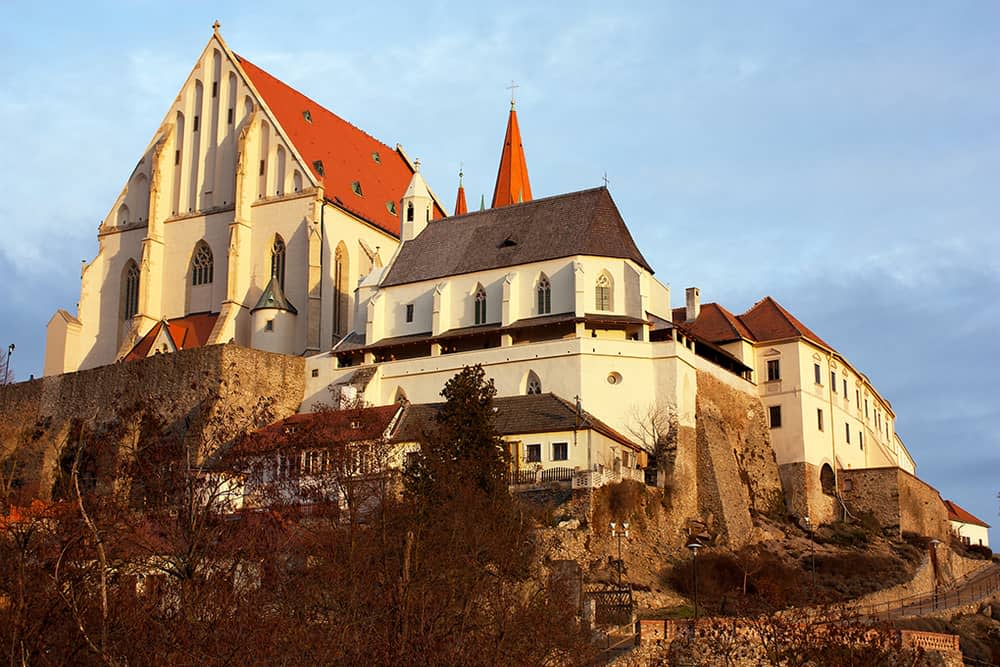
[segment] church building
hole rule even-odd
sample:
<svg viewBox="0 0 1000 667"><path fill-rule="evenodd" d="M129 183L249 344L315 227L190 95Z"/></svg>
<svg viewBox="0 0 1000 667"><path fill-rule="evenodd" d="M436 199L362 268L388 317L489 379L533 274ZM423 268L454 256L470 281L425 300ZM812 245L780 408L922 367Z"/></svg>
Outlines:
<svg viewBox="0 0 1000 667"><path fill-rule="evenodd" d="M77 313L59 310L49 322L44 367L45 375L69 372L158 353L228 342L296 356L327 349L353 329L353 290L359 279L394 253L400 233L399 199L417 168L401 147L382 143L231 51L216 29L98 230L98 255L83 268ZM425 188L424 208L414 214L424 221L444 217L441 203Z"/></svg>

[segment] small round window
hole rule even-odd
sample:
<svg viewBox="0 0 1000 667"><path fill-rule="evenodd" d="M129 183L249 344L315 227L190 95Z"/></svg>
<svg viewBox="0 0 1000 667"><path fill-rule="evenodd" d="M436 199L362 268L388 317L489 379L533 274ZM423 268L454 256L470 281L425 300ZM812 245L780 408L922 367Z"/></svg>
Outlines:
<svg viewBox="0 0 1000 667"><path fill-rule="evenodd" d="M607 377L607 382L612 385L616 385L621 384L622 380L622 375L617 372L610 372Z"/></svg>

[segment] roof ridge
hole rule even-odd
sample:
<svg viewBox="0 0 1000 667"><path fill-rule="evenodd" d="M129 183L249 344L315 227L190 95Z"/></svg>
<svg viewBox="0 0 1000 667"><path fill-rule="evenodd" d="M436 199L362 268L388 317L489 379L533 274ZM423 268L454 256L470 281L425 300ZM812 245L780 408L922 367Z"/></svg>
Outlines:
<svg viewBox="0 0 1000 667"><path fill-rule="evenodd" d="M575 191L555 194L540 198L534 198L528 201L520 202L502 206L487 208L483 210L474 210L460 216L454 215L439 219L431 220L429 224L436 224L447 220L452 221L461 218L468 218L498 210L517 207L527 207L553 200L605 189L602 185Z"/></svg>

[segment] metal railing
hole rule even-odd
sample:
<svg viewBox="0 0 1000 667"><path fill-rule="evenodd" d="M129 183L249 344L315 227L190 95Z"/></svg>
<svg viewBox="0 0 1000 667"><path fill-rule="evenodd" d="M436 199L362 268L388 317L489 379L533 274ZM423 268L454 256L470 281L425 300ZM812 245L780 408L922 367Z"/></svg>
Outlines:
<svg viewBox="0 0 1000 667"><path fill-rule="evenodd" d="M923 616L981 601L1000 591L1000 567L994 564L971 573L945 586L939 587L932 593L921 593L884 602L856 605L846 610L850 617L868 617L885 619L909 616Z"/></svg>

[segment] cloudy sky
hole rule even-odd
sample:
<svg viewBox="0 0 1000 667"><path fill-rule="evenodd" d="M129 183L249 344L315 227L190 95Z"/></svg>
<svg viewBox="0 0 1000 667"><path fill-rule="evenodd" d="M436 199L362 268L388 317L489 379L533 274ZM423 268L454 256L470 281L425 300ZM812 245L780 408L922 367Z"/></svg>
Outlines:
<svg viewBox="0 0 1000 667"><path fill-rule="evenodd" d="M0 22L0 227L0 276L5 303L0 320L0 348L16 343L13 366L19 380L41 372L45 324L56 308L76 309L80 263L96 254L96 230L204 46L216 18L230 47L388 144L400 143L421 162L430 185L450 207L461 162L471 206L492 194L512 79L517 82L519 118L535 197L597 186L606 172L612 193L647 259L681 304L684 286L700 286L703 298L738 312L771 294L863 370L896 408L898 430L917 460L920 476L988 522L998 524L996 493L1000 487L1000 361L1000 94L1000 3L804 2L635 3L499 3L496 10L476 8L477 3L211 3L130 2L9 3Z"/></svg>

